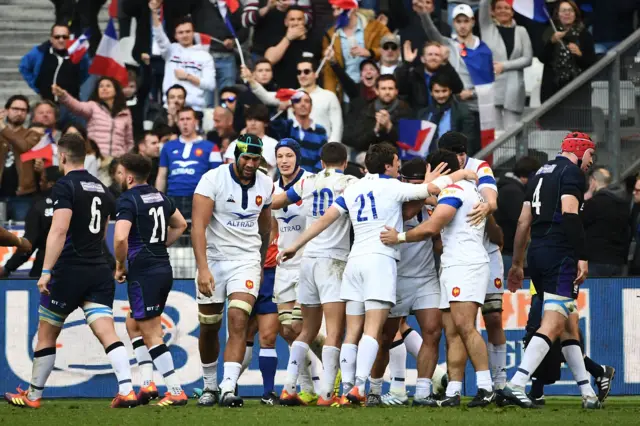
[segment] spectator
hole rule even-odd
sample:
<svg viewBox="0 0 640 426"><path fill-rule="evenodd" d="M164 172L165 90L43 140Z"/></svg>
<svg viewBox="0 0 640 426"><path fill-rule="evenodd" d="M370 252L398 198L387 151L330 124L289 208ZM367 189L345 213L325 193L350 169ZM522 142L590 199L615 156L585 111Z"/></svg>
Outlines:
<svg viewBox="0 0 640 426"><path fill-rule="evenodd" d="M254 81L261 85L269 92L277 92L277 86L273 80L273 68L270 62L266 59L262 58L255 62L253 73L246 66L241 66L241 76L248 86L248 90L243 91L239 93L237 102L240 106L234 113L234 128L236 132L240 132L245 122L245 115L246 107L264 103L255 95L251 89L250 81ZM277 111L277 106L268 106L269 116L273 116Z"/></svg>
<svg viewBox="0 0 640 426"><path fill-rule="evenodd" d="M59 99L61 104L67 106L71 111L87 120L88 137L96 142L102 154L108 157L117 157L127 152L133 148L133 131L131 115L126 106L125 98L120 84L114 79L110 77L100 77L97 81L93 93L88 102L80 102L63 89L56 85L52 85L52 91Z"/></svg>
<svg viewBox="0 0 640 426"><path fill-rule="evenodd" d="M128 77L128 84L123 87L123 93L125 97L127 107L132 115L133 133L134 139L141 137L144 132L144 123L147 106L145 101L148 94L148 91L146 95L138 89L145 85L144 76L139 75L140 68L136 65L127 63L126 66Z"/></svg>
<svg viewBox="0 0 640 426"><path fill-rule="evenodd" d="M99 178L98 170L99 168L99 162L95 152L93 152L91 145L89 141L87 132L86 128L80 125L67 125L62 131L62 136L69 134L76 134L82 137L85 142L86 150L86 154L84 164L84 168L92 175Z"/></svg>
<svg viewBox="0 0 640 426"><path fill-rule="evenodd" d="M158 173L160 152L160 139L158 135L152 132L146 132L143 138L138 141L134 150L139 154L151 160L151 171L147 180L147 184L154 186L155 184Z"/></svg>
<svg viewBox="0 0 640 426"><path fill-rule="evenodd" d="M577 5L571 0L562 0L558 5L554 13L553 18L558 33L550 26L543 35L544 47L540 60L545 64L541 86L541 101L544 102L596 62L594 43L593 38L583 23Z"/></svg>
<svg viewBox="0 0 640 426"><path fill-rule="evenodd" d="M434 102L427 107L419 111L417 115L417 119L429 121L437 125L435 134L432 140L429 152L437 149L437 142L440 136L449 131L454 131L462 133L467 136L470 146L478 143L473 139L478 139L480 135L474 133L474 121L472 116L466 105L458 101L453 95L449 75L443 73L436 74L430 80L430 87L431 97Z"/></svg>
<svg viewBox="0 0 640 426"><path fill-rule="evenodd" d="M71 32L77 36L79 36L89 28L90 42L90 46L89 53L91 57L95 56L97 49L102 37L101 29L98 20L100 11L107 0L50 0L55 4L56 18L56 22L65 23L69 23Z"/></svg>
<svg viewBox="0 0 640 426"><path fill-rule="evenodd" d="M175 30L176 43L171 43L163 30L158 8L153 9L159 3L155 0L148 3L152 9L153 24L153 36L160 49L160 53L165 61L165 68L163 86L163 91L168 93L169 89L177 84L181 85L186 91L185 105L191 107L200 114L199 121L202 117L202 109L206 107L205 91L214 91L216 83L216 71L212 57L199 46L194 44L194 25L190 18L186 17L178 21Z"/></svg>
<svg viewBox="0 0 640 426"><path fill-rule="evenodd" d="M220 104L221 106L230 110L234 116L237 108L238 95L239 91L234 87L225 87L220 90Z"/></svg>
<svg viewBox="0 0 640 426"><path fill-rule="evenodd" d="M191 218L193 193L201 177L209 170L218 167L222 162L219 148L213 142L201 139L196 132L197 122L195 111L189 107L185 107L179 113L179 120L180 136L164 145L161 152L158 173L155 186L158 190L166 193L187 220Z"/></svg>
<svg viewBox="0 0 640 426"><path fill-rule="evenodd" d="M237 135L234 129L234 117L230 110L221 106L215 108L213 114L214 130L207 133L207 140L214 142L219 147L221 152L224 153L228 145L224 145L224 141L226 140L230 141L235 139Z"/></svg>
<svg viewBox="0 0 640 426"><path fill-rule="evenodd" d="M526 98L524 78L524 69L532 64L533 53L530 39L525 27L515 25L513 9L507 0L480 0L479 21L482 39L489 47L493 53L495 80L493 89L496 125L496 130L504 130L518 124L521 120Z"/></svg>
<svg viewBox="0 0 640 426"><path fill-rule="evenodd" d="M342 67L354 82L359 82L360 76L360 63L367 57L379 62L381 53L381 43L382 37L390 32L386 26L378 21L368 19L356 9L348 10L349 24L344 28L339 29L336 34L335 26L328 30L323 39L322 48L325 53L333 38L336 37L333 48L337 64ZM343 100L343 91L338 82L338 78L331 68L325 68L324 73L323 87L336 93L338 99ZM342 11L339 7L332 5L334 17L338 17Z"/></svg>
<svg viewBox="0 0 640 426"><path fill-rule="evenodd" d="M62 173L57 166L47 167L45 173L41 174L40 187L40 192L36 198L34 198L34 203L29 210L25 220L24 231L25 229L24 238L31 242L32 248L29 252L16 252L6 263L4 267L0 266L0 278L7 278L23 264L29 260L34 251L38 250L29 273L29 277L40 277L45 254L46 242L53 216L53 201L51 198L52 187L59 178L62 177Z"/></svg>
<svg viewBox="0 0 640 426"><path fill-rule="evenodd" d="M393 75L396 69L401 64L400 55L400 40L399 36L392 34L386 34L381 40L381 58L378 66L382 75L390 74Z"/></svg>
<svg viewBox="0 0 640 426"><path fill-rule="evenodd" d="M49 41L45 42L38 46L33 47L31 51L22 58L19 68L21 74L30 87L44 99L56 102L59 101L52 92L52 85L58 85L78 99L81 85L88 77L89 60L86 54L77 65L72 62L67 51L67 42L70 36L69 28L62 24L54 24L51 29ZM76 119L64 106L60 111L60 125L63 126Z"/></svg>
<svg viewBox="0 0 640 426"><path fill-rule="evenodd" d="M367 151L370 145L381 142L388 142L395 143L398 139L398 119L414 117L414 113L406 102L399 100L396 79L391 75L381 75L376 82L376 89L377 99L369 104L366 109L362 110L358 118L354 123L350 123L349 132L345 143L357 151Z"/></svg>
<svg viewBox="0 0 640 426"><path fill-rule="evenodd" d="M179 132L177 125L177 114L185 105L187 93L185 88L179 84L175 84L166 90L166 103L167 107L162 109L162 110L157 116L154 121L153 127L155 128L162 124L168 125L177 135Z"/></svg>
<svg viewBox="0 0 640 426"><path fill-rule="evenodd" d="M484 69L493 63L490 50L472 31L475 24L475 20L472 8L465 4L459 4L453 10L453 21L454 31L451 38L443 37L438 31L429 15L424 12L420 15L424 28L429 38L449 47L449 61L458 74L463 84L464 88L458 96L468 107L474 116L474 134L480 134L480 119L478 109L478 94L476 90L474 80L478 80L478 74L493 74L494 69ZM481 149L480 144L468 146L468 152L472 155Z"/></svg>
<svg viewBox="0 0 640 426"><path fill-rule="evenodd" d="M164 124L162 124L153 127L152 131L157 134L160 139L160 145L161 147L169 141L172 140L177 139L179 135L179 128L178 132L174 132L174 129Z"/></svg>
<svg viewBox="0 0 640 426"><path fill-rule="evenodd" d="M294 139L300 144L302 157L299 165L304 169L312 173L316 173L322 169L321 164L320 157L322 146L328 141L326 129L322 126L314 122L310 117L312 108L312 100L308 93L301 90L301 95L292 99L293 118L285 120L276 120L272 122L273 131L277 135L277 139L290 138Z"/></svg>
<svg viewBox="0 0 640 426"><path fill-rule="evenodd" d="M309 27L312 21L312 16L310 0L248 0L245 6L242 16L242 23L245 28L254 27L253 40L251 51L254 58L261 58L265 56L265 52L270 48L278 44L287 33L287 27L282 25L286 18L287 12L291 6L297 7L304 11L305 19L305 24Z"/></svg>
<svg viewBox="0 0 640 426"><path fill-rule="evenodd" d="M589 275L594 277L603 276L618 276L622 275L629 251L629 243L631 236L629 224L630 218L629 205L625 189L622 185L611 184L612 180L610 172L604 168L595 169L589 179L589 191L594 195L585 201L581 214L587 245L590 249L588 254L589 268Z"/></svg>
<svg viewBox="0 0 640 426"><path fill-rule="evenodd" d="M423 45L422 52L420 59L421 65L416 66L412 65L417 57L417 49L412 50L412 46L409 41L405 41L403 45L404 55L404 62L395 70L395 76L399 86L399 91L401 98L408 102L414 110L418 110L426 106L432 105L434 101L431 96L430 86L430 82L433 77L438 74L444 74L449 76L450 87L454 95L459 95L464 87L459 75L450 63L446 62L443 53L443 45L438 42L432 41L428 42Z"/></svg>
<svg viewBox="0 0 640 426"><path fill-rule="evenodd" d="M264 55L270 62L273 66L274 80L279 87L289 88L293 88L297 86L297 80L295 71L295 67L299 59L303 57L313 57L313 51L310 39L307 36L307 28L305 24L305 15L304 10L298 7L289 7L285 16L284 24L286 32L279 43L267 49Z"/></svg>
<svg viewBox="0 0 640 426"><path fill-rule="evenodd" d="M108 181L111 183L108 185L108 189L114 198L116 199L120 196L123 191L122 185L124 180L124 170L118 159L114 158L109 162L108 171Z"/></svg>
<svg viewBox="0 0 640 426"><path fill-rule="evenodd" d="M19 155L24 153L39 142L43 134L41 129L26 129L24 125L29 109L28 99L21 95L14 95L8 99L4 109L0 111L0 197L8 203L7 219L21 221L25 220L32 201L33 196L37 190L33 160L22 162ZM53 120L55 124L55 115Z"/></svg>
<svg viewBox="0 0 640 426"><path fill-rule="evenodd" d="M253 134L261 138L263 145L263 151L262 155L267 165L267 173L272 177L276 166L276 162L275 149L278 141L267 135L266 130L269 123L269 115L267 106L259 104L248 107L245 114L246 120L246 133ZM234 156L236 141L230 143L224 154L223 158L225 163L230 163L235 161L235 154Z"/></svg>
<svg viewBox="0 0 640 426"><path fill-rule="evenodd" d="M315 71L317 67L316 62L310 58L302 58L298 61L297 68L297 77L300 88L310 95L312 99L313 105L311 116L312 121L324 127L328 133L329 140L340 142L342 140L343 126L343 121L340 103L333 92L320 88L317 84L317 76ZM276 97L276 92L269 93L260 85L253 81L250 75L245 70L243 76L250 82L250 86L255 95L262 101L267 104L274 105L279 105L280 101ZM293 113L289 110L289 118L293 117Z"/></svg>
<svg viewBox="0 0 640 426"><path fill-rule="evenodd" d="M637 175L635 181L632 194L634 203L630 222L631 226L631 232L635 248L633 251L633 256L629 266L629 275L640 275L640 175Z"/></svg>
<svg viewBox="0 0 640 426"><path fill-rule="evenodd" d="M504 270L507 271L511 268L513 253L513 244L518 221L525 198L527 184L530 178L541 166L540 162L533 157L524 157L516 162L511 172L506 173L503 178L498 180L498 197L497 201L498 207L494 214L496 222L502 230L504 235L504 245L502 251L502 255L504 266Z"/></svg>
<svg viewBox="0 0 640 426"><path fill-rule="evenodd" d="M352 122L350 120L355 118L370 102L376 99L375 85L380 73L378 65L372 59L366 59L360 63L360 82L356 83L349 77L344 69L337 64L335 57L332 51L327 49L327 60L337 77L344 92L349 98L349 103L344 105L343 114L347 123Z"/></svg>
<svg viewBox="0 0 640 426"><path fill-rule="evenodd" d="M424 46L426 42L430 40L422 26L419 15L422 13L428 13L442 36L449 37L451 34L451 27L444 21L440 19L441 11L435 9L433 0L412 0L412 10L407 10L404 1L389 1L389 11L390 25L398 29L398 34L405 43L409 42L412 46Z"/></svg>

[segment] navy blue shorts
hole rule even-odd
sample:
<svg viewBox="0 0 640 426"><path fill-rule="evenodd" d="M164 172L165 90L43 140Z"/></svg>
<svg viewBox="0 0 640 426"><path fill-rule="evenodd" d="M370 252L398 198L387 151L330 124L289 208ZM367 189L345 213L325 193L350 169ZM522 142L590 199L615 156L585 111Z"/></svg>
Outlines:
<svg viewBox="0 0 640 426"><path fill-rule="evenodd" d="M276 267L272 268L264 268L264 278L259 290L258 296L251 314L252 316L257 315L273 314L278 312L277 306L273 301L273 293Z"/></svg>
<svg viewBox="0 0 640 426"><path fill-rule="evenodd" d="M106 263L102 265L78 265L59 267L53 269L49 287L50 295L41 295L40 302L41 306L53 312L65 317L86 302L101 304L112 308L115 294L115 283L112 271Z"/></svg>
<svg viewBox="0 0 640 426"><path fill-rule="evenodd" d="M552 294L577 299L578 293L578 286L573 284L577 276L577 262L572 252L563 248L556 248L550 245L539 245L535 246L533 245L529 247L528 256L528 267L530 276L533 281L538 293L542 294L546 292Z"/></svg>
<svg viewBox="0 0 640 426"><path fill-rule="evenodd" d="M146 319L156 317L162 314L173 283L173 274L171 266L167 266L150 270L139 272L133 274L129 273L128 280L128 296L131 310L130 313L131 317L137 320Z"/></svg>

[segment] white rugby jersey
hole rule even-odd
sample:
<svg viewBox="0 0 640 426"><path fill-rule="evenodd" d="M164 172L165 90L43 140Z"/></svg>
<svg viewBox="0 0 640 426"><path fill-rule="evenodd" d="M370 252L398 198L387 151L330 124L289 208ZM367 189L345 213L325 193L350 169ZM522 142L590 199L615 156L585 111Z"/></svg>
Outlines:
<svg viewBox="0 0 640 426"><path fill-rule="evenodd" d="M402 214L402 206L404 202L421 199L425 199L428 195L427 185L404 183L394 178L381 174L367 174L364 178L346 189L343 196L336 199L335 205L343 213L348 213L354 229L354 243L348 258L373 254L382 254L400 260L400 252L397 246L390 247L383 244L380 239L380 233L388 226L395 228L398 232L402 232L403 219Z"/></svg>
<svg viewBox="0 0 640 426"><path fill-rule="evenodd" d="M467 158L464 169L471 170L475 172L478 176L478 190L481 191L485 188L491 189L497 193L497 187L495 178L492 170L489 164L485 161L470 157ZM499 246L489 241L489 237L485 235L484 240L484 246L488 253L492 253L499 250Z"/></svg>
<svg viewBox="0 0 640 426"><path fill-rule="evenodd" d="M467 215L473 208L474 204L483 200L475 184L469 181L460 181L455 184L447 186L440 194L438 198L438 205L444 204L454 207L458 210L451 222L445 226L441 233L443 244L442 267L478 264L489 262L489 257L483 243L486 219L481 225L473 226L467 221Z"/></svg>
<svg viewBox="0 0 640 426"><path fill-rule="evenodd" d="M435 273L435 263L433 251L433 243L431 238L417 242L400 244L399 247L401 257L397 267L397 275L405 277L426 277ZM423 222L429 220L429 211L427 206L423 206L422 210L414 217L404 222L403 227L404 233L414 228Z"/></svg>
<svg viewBox="0 0 640 426"><path fill-rule="evenodd" d="M213 260L226 260L233 261L242 260L261 261L260 249L262 242L258 230L258 218L262 210L271 205L274 186L269 176L257 171L254 183L246 185L241 184L233 169L233 164L221 166L204 174L196 188L195 193L214 200L213 214L206 231L207 247L207 258Z"/></svg>
<svg viewBox="0 0 640 426"><path fill-rule="evenodd" d="M325 169L315 174L307 175L287 191L287 198L293 202L303 201L303 208L306 213L307 227L321 217L337 198L342 196L346 188L359 181L356 177L345 175L341 172L334 169ZM348 217L341 217L320 234L306 244L304 251L304 257L329 258L345 261L349 255L349 235L350 225Z"/></svg>
<svg viewBox="0 0 640 426"><path fill-rule="evenodd" d="M272 210L272 216L277 220L279 232L278 241L278 251L282 251L286 248L291 246L302 232L306 229L306 215L304 209L302 199L280 210ZM311 174L300 168L300 171L293 181L284 186L281 178L275 186L274 194L279 194L285 192L303 179ZM299 268L303 250L299 250L295 257L283 263L278 267L290 269L295 269Z"/></svg>

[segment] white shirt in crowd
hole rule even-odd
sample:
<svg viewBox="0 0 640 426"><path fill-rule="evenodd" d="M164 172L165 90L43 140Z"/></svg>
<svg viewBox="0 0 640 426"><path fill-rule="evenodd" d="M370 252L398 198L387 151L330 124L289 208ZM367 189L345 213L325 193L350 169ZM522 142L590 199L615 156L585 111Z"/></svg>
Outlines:
<svg viewBox="0 0 640 426"><path fill-rule="evenodd" d="M276 168L276 158L275 149L278 141L268 135L264 135L261 139L263 143L263 150L262 155L266 162L270 168ZM235 162L235 153L236 141L232 141L224 153L223 162L229 162L226 160L231 160L231 162Z"/></svg>

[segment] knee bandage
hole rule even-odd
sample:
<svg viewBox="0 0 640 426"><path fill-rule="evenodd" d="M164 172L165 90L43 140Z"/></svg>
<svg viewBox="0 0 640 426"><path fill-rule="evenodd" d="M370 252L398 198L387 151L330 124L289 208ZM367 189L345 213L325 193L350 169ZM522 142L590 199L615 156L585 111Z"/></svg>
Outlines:
<svg viewBox="0 0 640 426"><path fill-rule="evenodd" d="M364 302L351 301L347 301L346 304L346 315L360 316L364 315L365 311L365 307Z"/></svg>
<svg viewBox="0 0 640 426"><path fill-rule="evenodd" d="M544 292L544 304L543 310L546 311L548 310L557 312L561 314L566 318L568 318L570 314L577 313L577 308L576 301L573 299L568 297L560 296Z"/></svg>
<svg viewBox="0 0 640 426"><path fill-rule="evenodd" d="M302 313L301 308L300 306L294 306L292 313L292 321L303 321Z"/></svg>
<svg viewBox="0 0 640 426"><path fill-rule="evenodd" d="M247 315L250 315L252 311L252 305L246 302L239 300L233 300L229 302L228 307L229 309L234 308L239 309L247 313Z"/></svg>
<svg viewBox="0 0 640 426"><path fill-rule="evenodd" d="M366 300L364 303L364 311L377 310L390 309L394 306L391 302L375 300Z"/></svg>
<svg viewBox="0 0 640 426"><path fill-rule="evenodd" d="M88 302L83 305L83 309L85 316L87 324L90 325L95 321L100 318L113 318L113 313L111 308L105 305L94 303Z"/></svg>
<svg viewBox="0 0 640 426"><path fill-rule="evenodd" d="M282 325L291 325L292 321L292 311L287 310L283 310L278 313L278 317L279 321Z"/></svg>
<svg viewBox="0 0 640 426"><path fill-rule="evenodd" d="M498 312L502 312L502 294L488 294L485 299L485 301L482 307L482 314L485 315L491 313Z"/></svg>
<svg viewBox="0 0 640 426"><path fill-rule="evenodd" d="M57 327L62 328L65 320L66 316L53 312L42 306L39 306L39 320L46 322L52 325Z"/></svg>
<svg viewBox="0 0 640 426"><path fill-rule="evenodd" d="M220 314L206 315L199 312L198 313L198 320L200 324L211 325L217 324L221 322L223 317L222 314Z"/></svg>

